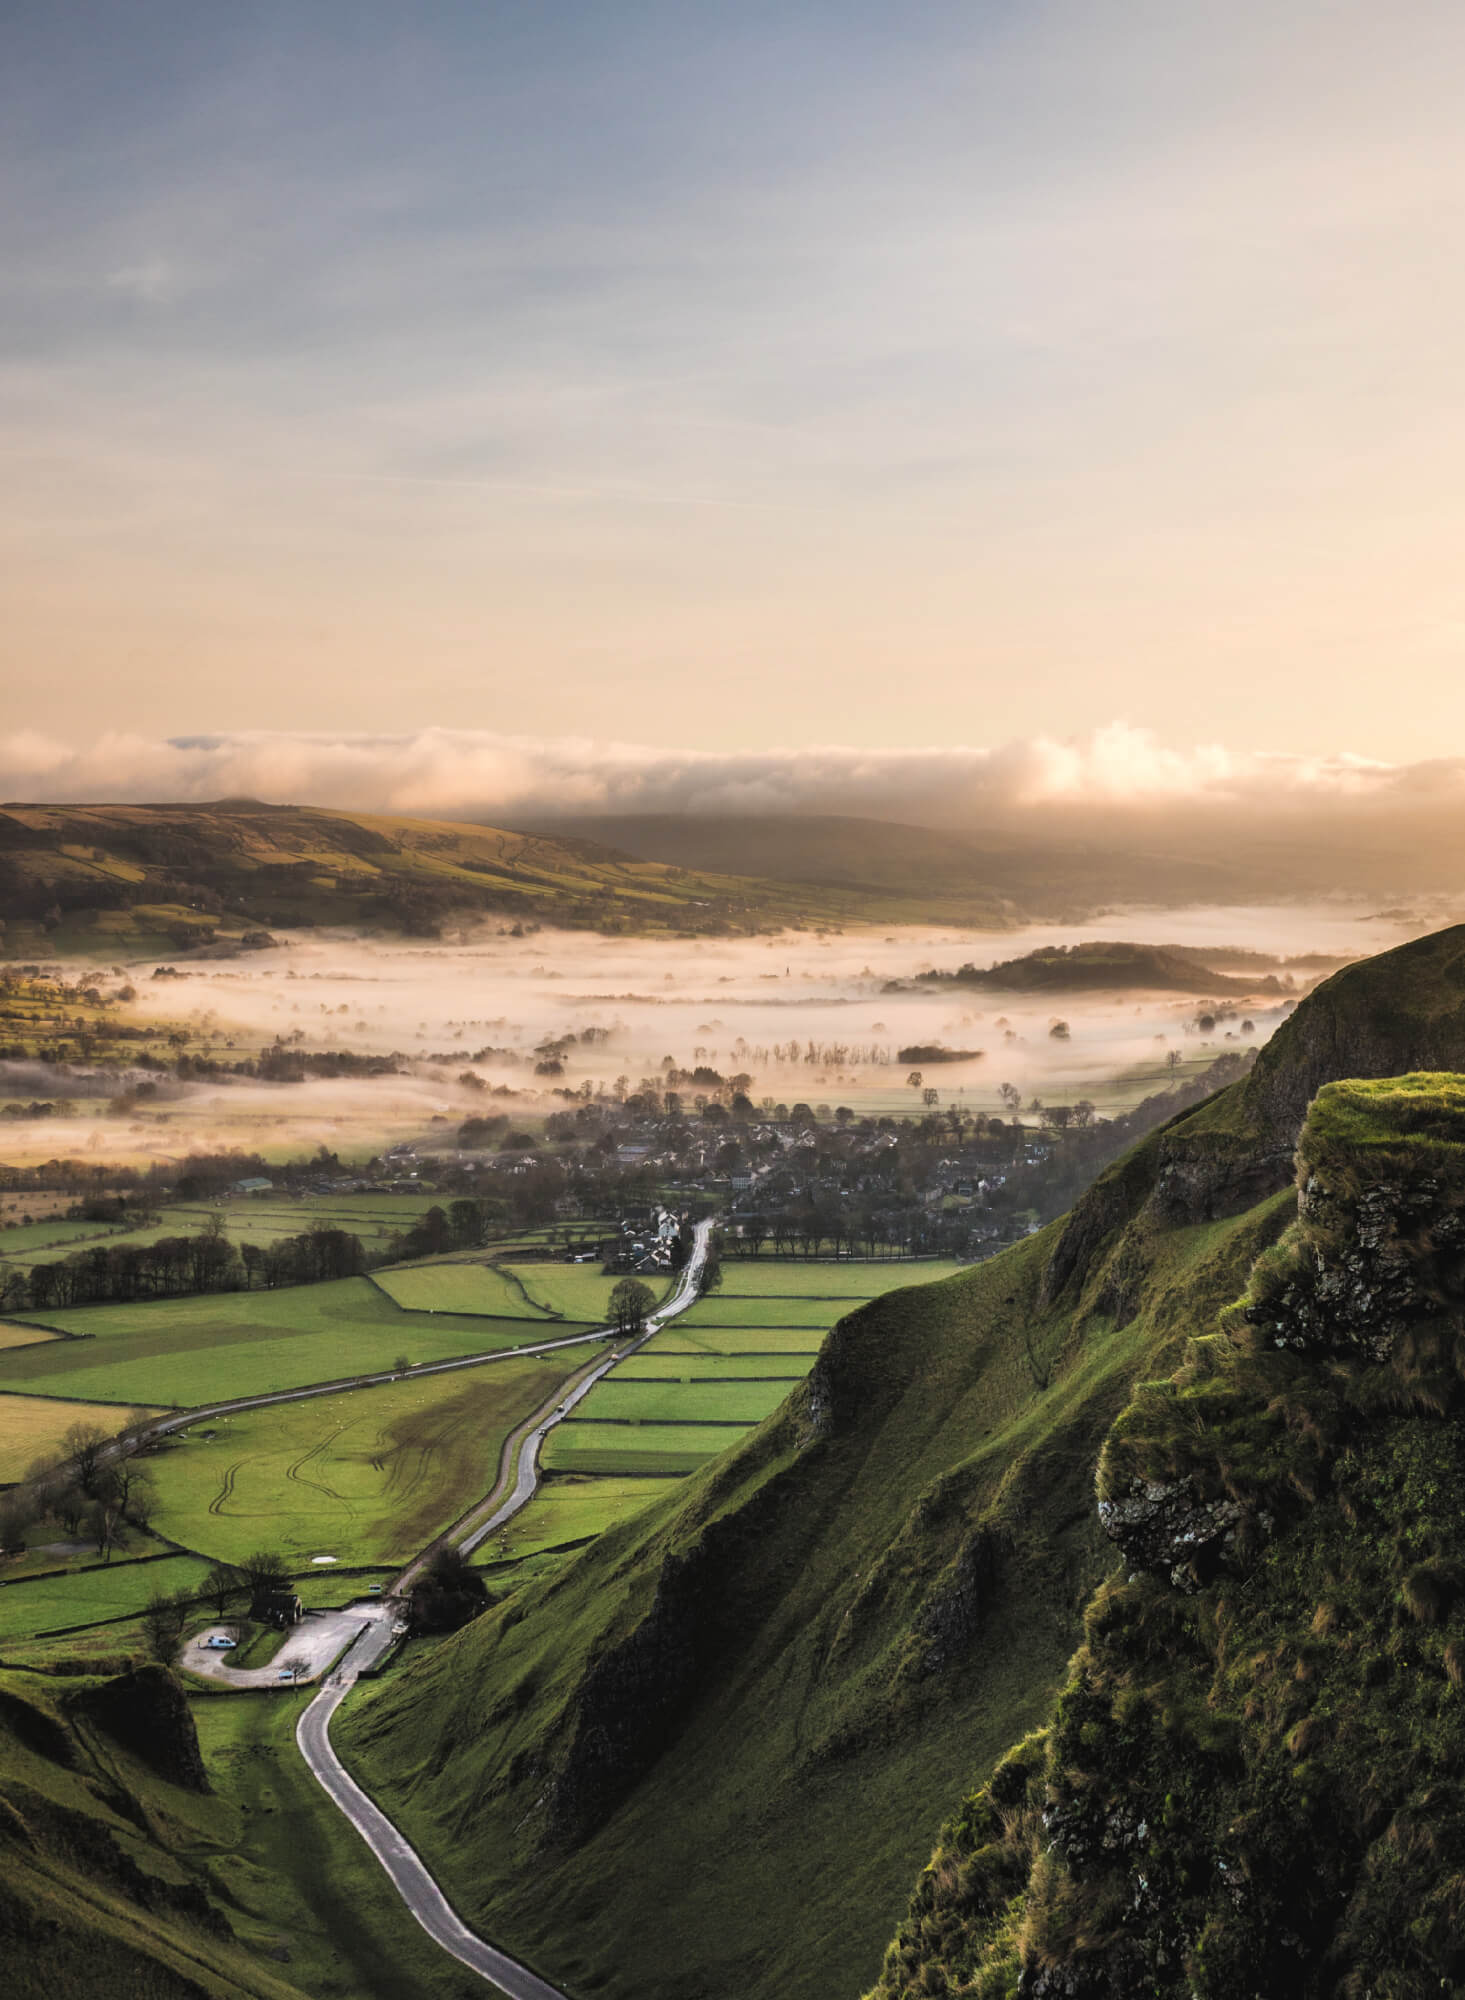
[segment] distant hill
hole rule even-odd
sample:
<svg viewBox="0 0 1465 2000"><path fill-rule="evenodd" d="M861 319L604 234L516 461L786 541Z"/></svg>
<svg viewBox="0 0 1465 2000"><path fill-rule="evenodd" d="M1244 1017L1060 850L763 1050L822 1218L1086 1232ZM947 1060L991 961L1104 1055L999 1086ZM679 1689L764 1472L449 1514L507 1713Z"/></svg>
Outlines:
<svg viewBox="0 0 1465 2000"><path fill-rule="evenodd" d="M1283 995L1289 990L1273 972L1244 979L1214 972L1197 954L1185 948L1116 941L1098 941L1071 945L1047 946L982 969L968 962L951 972L930 971L917 974L913 984L939 986L945 984L1011 992L1118 990L1166 991L1214 996Z"/></svg>
<svg viewBox="0 0 1465 2000"><path fill-rule="evenodd" d="M695 867L642 859L571 835L549 836L467 824L231 800L201 805L8 805L0 809L0 916L5 954L12 958L72 952L101 957L266 944L272 927L337 926L434 936L445 919L467 913L582 928L677 934L752 931L799 923L840 922L860 914L860 897L791 888L787 882L733 879Z"/></svg>
<svg viewBox="0 0 1465 2000"><path fill-rule="evenodd" d="M1077 920L1115 902L1189 903L1223 899L1259 889L1255 875L1218 858L1180 858L1160 848L1102 849L1083 842L1038 841L1004 832L956 833L852 816L776 814L580 816L542 824L545 832L606 842L635 855L701 869L857 892L888 907L905 903L913 917L987 925L1027 917Z"/></svg>

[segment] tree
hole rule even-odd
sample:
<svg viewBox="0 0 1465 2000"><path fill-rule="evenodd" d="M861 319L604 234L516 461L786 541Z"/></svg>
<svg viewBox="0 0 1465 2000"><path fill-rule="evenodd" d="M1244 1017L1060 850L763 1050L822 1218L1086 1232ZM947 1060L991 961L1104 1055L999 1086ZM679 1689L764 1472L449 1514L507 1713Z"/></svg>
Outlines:
<svg viewBox="0 0 1465 2000"><path fill-rule="evenodd" d="M1071 1030L1067 1020L1058 1019L1052 1022L1048 1030L1050 1038L1064 1040L1070 1039Z"/></svg>
<svg viewBox="0 0 1465 2000"><path fill-rule="evenodd" d="M708 1255L699 1275L698 1286L700 1296L705 1296L719 1289L723 1281L723 1268L716 1246L709 1246Z"/></svg>
<svg viewBox="0 0 1465 2000"><path fill-rule="evenodd" d="M1021 1092L1014 1084L1007 1082L999 1086L998 1095L1003 1104L1010 1112L1015 1114L1021 1108Z"/></svg>
<svg viewBox="0 0 1465 2000"><path fill-rule="evenodd" d="M301 1655L291 1655L280 1664L279 1672L288 1675L292 1682L297 1684L302 1679L309 1675L311 1668L309 1660Z"/></svg>
<svg viewBox="0 0 1465 2000"><path fill-rule="evenodd" d="M246 1558L241 1567L253 1599L271 1592L284 1590L289 1580L289 1572L283 1556L274 1551L261 1550Z"/></svg>
<svg viewBox="0 0 1465 2000"><path fill-rule="evenodd" d="M181 1649L183 1632L191 1605L186 1595L173 1596L156 1591L150 1599L144 1615L144 1634L150 1657L167 1667L175 1662Z"/></svg>
<svg viewBox="0 0 1465 2000"><path fill-rule="evenodd" d="M245 1579L236 1567L223 1561L215 1561L205 1576L202 1589L203 1596L213 1603L218 1615L222 1618L230 1601L243 1590Z"/></svg>
<svg viewBox="0 0 1465 2000"><path fill-rule="evenodd" d="M655 1304L655 1295L647 1285L637 1279L628 1277L619 1281L612 1291L609 1303L610 1312L618 1331L622 1333L635 1333L642 1329L647 1314Z"/></svg>
<svg viewBox="0 0 1465 2000"><path fill-rule="evenodd" d="M907 1086L915 1091L922 1088L924 1080L922 1070L914 1069L908 1073L906 1080Z"/></svg>
<svg viewBox="0 0 1465 2000"><path fill-rule="evenodd" d="M93 1420L78 1420L69 1426L63 1437L62 1443L65 1454L72 1462L78 1482L89 1497L93 1492L102 1450L110 1441L108 1432Z"/></svg>
<svg viewBox="0 0 1465 2000"><path fill-rule="evenodd" d="M443 1547L434 1554L412 1590L410 1602L410 1618L414 1629L421 1631L452 1631L469 1622L488 1606L490 1599L483 1577L457 1548Z"/></svg>

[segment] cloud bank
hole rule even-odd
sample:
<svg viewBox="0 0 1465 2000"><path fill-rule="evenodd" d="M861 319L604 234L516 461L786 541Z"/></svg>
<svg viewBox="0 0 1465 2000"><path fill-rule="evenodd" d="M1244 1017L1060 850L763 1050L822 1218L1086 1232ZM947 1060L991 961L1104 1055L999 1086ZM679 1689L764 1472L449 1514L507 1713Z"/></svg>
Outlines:
<svg viewBox="0 0 1465 2000"><path fill-rule="evenodd" d="M585 738L541 738L433 728L399 734L232 733L156 739L114 732L81 746L27 731L0 738L0 797L29 802L200 802L226 796L525 825L580 815L825 813L857 815L948 828L1061 826L1069 832L1127 825L1225 824L1239 837L1301 826L1413 838L1424 825L1465 827L1465 757L1398 765L1343 752L1325 756L1165 746L1153 733L1120 722L1078 738L1034 737L996 745L874 750L837 745L745 751L683 750Z"/></svg>

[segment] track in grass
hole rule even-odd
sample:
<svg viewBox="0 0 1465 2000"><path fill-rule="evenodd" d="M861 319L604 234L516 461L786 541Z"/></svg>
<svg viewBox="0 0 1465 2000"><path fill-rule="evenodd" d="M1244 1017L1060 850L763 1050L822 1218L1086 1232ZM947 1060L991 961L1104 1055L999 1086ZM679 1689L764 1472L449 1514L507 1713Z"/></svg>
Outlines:
<svg viewBox="0 0 1465 2000"><path fill-rule="evenodd" d="M320 1553L348 1562L387 1562L410 1555L461 1512L463 1494L491 1486L504 1436L584 1359L573 1349L566 1357L522 1357L458 1375L419 1378L208 1420L151 1459L158 1497L154 1523L159 1532L207 1555L237 1562L260 1547L278 1548L291 1563L304 1565Z"/></svg>

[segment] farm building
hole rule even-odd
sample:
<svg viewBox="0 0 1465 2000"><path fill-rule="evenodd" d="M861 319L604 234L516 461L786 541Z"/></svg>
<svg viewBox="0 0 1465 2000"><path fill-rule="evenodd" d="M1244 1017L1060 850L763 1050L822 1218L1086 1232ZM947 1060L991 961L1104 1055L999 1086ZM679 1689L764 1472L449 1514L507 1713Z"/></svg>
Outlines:
<svg viewBox="0 0 1465 2000"><path fill-rule="evenodd" d="M251 1617L258 1622L275 1625L281 1630L300 1622L304 1614L300 1596L287 1591L270 1590L259 1593L252 1601Z"/></svg>

